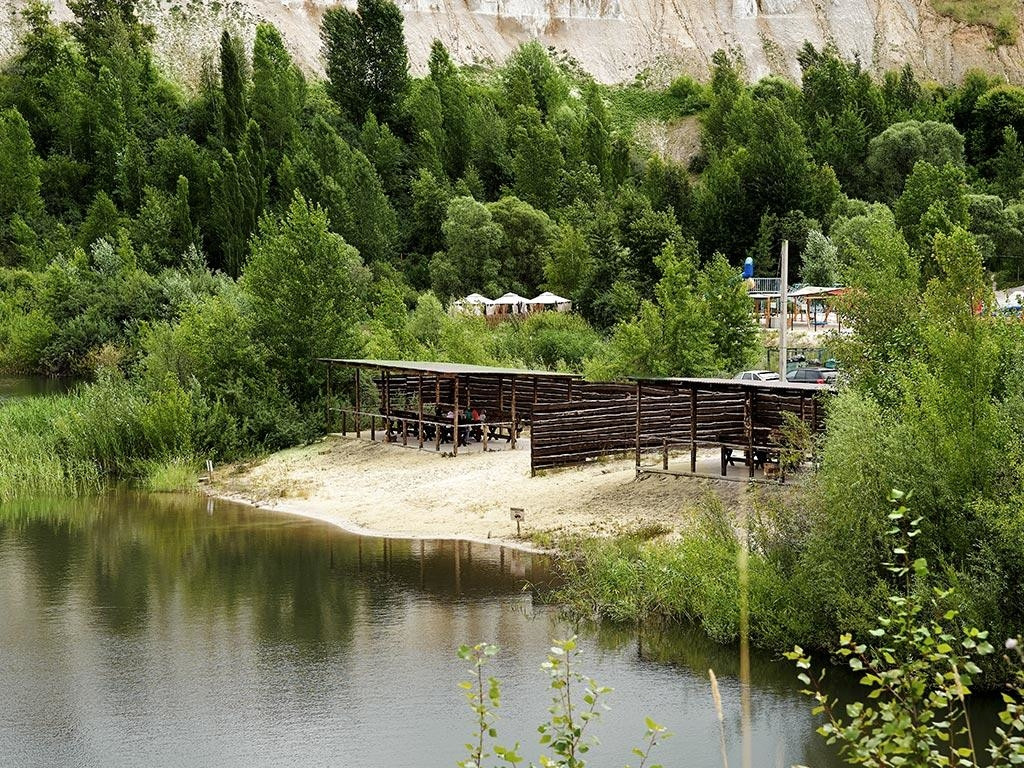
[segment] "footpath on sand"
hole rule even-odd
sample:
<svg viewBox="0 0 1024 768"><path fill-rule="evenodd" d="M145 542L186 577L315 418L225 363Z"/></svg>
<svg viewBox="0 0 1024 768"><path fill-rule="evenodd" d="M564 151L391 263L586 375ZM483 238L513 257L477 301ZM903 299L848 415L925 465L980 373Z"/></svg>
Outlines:
<svg viewBox="0 0 1024 768"><path fill-rule="evenodd" d="M744 484L705 479L648 475L636 480L633 459L602 461L530 477L528 443L521 450L466 454L455 457L363 439L333 435L311 445L281 451L259 461L219 467L207 491L216 497L323 520L357 533L405 538L458 539L499 543L525 548L548 546L564 535L613 536L655 526L670 536L688 528L698 504L710 494L717 495L730 510L751 504L751 494ZM512 506L524 509L521 539L510 514Z"/></svg>

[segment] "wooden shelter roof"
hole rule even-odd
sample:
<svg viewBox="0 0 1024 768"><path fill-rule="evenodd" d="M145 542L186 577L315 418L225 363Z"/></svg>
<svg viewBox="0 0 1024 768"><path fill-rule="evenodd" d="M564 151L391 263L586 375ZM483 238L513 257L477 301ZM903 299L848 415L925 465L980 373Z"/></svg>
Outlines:
<svg viewBox="0 0 1024 768"><path fill-rule="evenodd" d="M654 384L671 385L721 391L744 391L749 389L812 392L832 389L829 385L803 382L791 382L779 380L767 380L769 381L710 378L652 377L630 377L631 381Z"/></svg>
<svg viewBox="0 0 1024 768"><path fill-rule="evenodd" d="M408 373L419 373L443 376L472 375L517 376L543 378L576 379L582 378L581 374L559 372L508 368L441 362L392 360L318 358L319 362L328 363L350 367L361 367Z"/></svg>

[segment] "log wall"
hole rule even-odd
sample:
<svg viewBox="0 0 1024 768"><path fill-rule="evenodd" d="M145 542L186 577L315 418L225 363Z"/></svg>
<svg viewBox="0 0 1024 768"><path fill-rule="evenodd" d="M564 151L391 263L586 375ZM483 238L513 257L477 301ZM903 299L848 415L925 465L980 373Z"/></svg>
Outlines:
<svg viewBox="0 0 1024 768"><path fill-rule="evenodd" d="M815 434L824 431L824 409L821 403L821 393L780 387L722 387L686 382L641 382L637 385L618 385L577 383L573 402L537 405L531 429L531 469L535 471L583 463L599 457L659 449L702 446L765 447L774 440L787 412L803 420ZM639 390L639 413L636 405Z"/></svg>

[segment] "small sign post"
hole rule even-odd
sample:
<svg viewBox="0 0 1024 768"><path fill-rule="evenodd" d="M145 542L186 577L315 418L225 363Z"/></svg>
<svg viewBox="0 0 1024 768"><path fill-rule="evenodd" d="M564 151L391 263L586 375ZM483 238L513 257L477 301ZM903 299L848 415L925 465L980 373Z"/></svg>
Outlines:
<svg viewBox="0 0 1024 768"><path fill-rule="evenodd" d="M517 538L521 537L521 525L525 518L524 509L512 507L510 510L511 519L516 522L517 530Z"/></svg>

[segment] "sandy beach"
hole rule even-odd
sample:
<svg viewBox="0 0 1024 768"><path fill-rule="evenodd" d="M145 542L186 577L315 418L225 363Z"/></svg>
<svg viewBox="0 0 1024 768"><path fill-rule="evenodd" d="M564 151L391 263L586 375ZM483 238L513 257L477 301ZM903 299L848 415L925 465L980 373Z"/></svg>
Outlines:
<svg viewBox="0 0 1024 768"><path fill-rule="evenodd" d="M207 490L216 497L323 520L358 533L409 538L449 538L498 542L526 548L547 546L565 535L611 536L657 524L669 536L687 528L698 505L710 494L718 495L730 510L750 505L755 494L746 484L712 479L648 475L636 480L633 459L598 462L530 477L528 444L521 449L453 456L334 434L317 443L276 453L260 461L218 468ZM510 507L523 508L525 516L520 539L510 515ZM710 467L716 460L706 455L701 464Z"/></svg>

